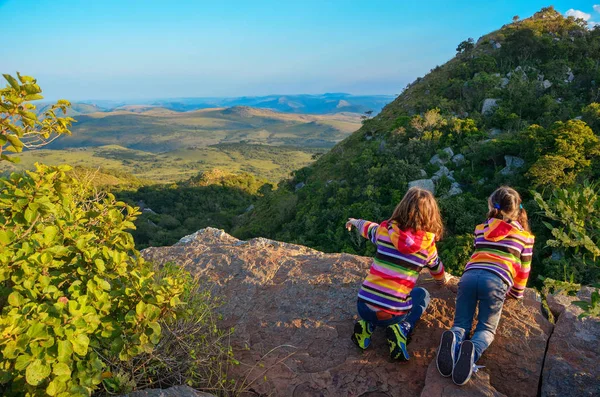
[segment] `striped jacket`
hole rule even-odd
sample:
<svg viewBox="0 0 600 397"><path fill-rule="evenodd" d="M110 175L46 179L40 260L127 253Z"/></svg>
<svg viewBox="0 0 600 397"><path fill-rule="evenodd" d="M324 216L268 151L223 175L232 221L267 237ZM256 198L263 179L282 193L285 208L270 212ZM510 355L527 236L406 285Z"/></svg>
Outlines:
<svg viewBox="0 0 600 397"><path fill-rule="evenodd" d="M491 271L500 276L509 286L509 295L516 298L522 298L530 271L534 240L534 236L525 230L518 222L514 221L509 223L499 219L492 218L485 223L477 226L475 230L475 250L470 260L465 267L465 271L473 269L483 269Z"/></svg>
<svg viewBox="0 0 600 397"><path fill-rule="evenodd" d="M363 237L369 240L377 246L377 252L374 258L368 275L362 285L357 298L363 301L372 307L389 313L393 315L403 315L412 309L412 301L410 294L416 283L420 272L424 267L428 267L431 274L438 283L443 283L445 279L444 268L438 257L434 234L422 231L401 231L395 222L386 221L379 224L363 220L352 221Z"/></svg>

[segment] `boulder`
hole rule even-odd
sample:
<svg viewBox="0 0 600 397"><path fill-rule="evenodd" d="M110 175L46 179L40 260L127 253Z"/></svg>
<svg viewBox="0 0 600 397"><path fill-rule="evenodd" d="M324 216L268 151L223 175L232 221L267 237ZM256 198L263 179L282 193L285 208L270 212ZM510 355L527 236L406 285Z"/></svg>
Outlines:
<svg viewBox="0 0 600 397"><path fill-rule="evenodd" d="M496 107L498 106L497 103L498 99L494 98L488 98L484 100L482 107L481 113L485 115L491 114Z"/></svg>
<svg viewBox="0 0 600 397"><path fill-rule="evenodd" d="M424 169L420 169L420 171L419 172L421 177L426 178L428 177L426 176L428 176L426 171Z"/></svg>
<svg viewBox="0 0 600 397"><path fill-rule="evenodd" d="M548 304L554 315L558 318L549 342L544 366L541 393L541 397L574 396L598 396L600 392L600 343L600 318L591 318L579 319L582 310L572 303L577 300L585 300L589 301L592 289L584 287L575 297L560 295L551 295L547 297Z"/></svg>
<svg viewBox="0 0 600 397"><path fill-rule="evenodd" d="M297 191L303 188L306 184L303 182L301 182L295 185L295 191Z"/></svg>
<svg viewBox="0 0 600 397"><path fill-rule="evenodd" d="M551 87L552 85L552 83L548 80L544 80L542 83L544 89L547 89Z"/></svg>
<svg viewBox="0 0 600 397"><path fill-rule="evenodd" d="M501 77L500 84L501 88L505 88L509 83L510 82L509 78L503 77L502 79Z"/></svg>
<svg viewBox="0 0 600 397"><path fill-rule="evenodd" d="M453 150L449 147L447 147L442 150L445 154L446 155L441 156L438 154L434 155L430 160L430 163L434 165L443 165L447 163L454 155L454 154Z"/></svg>
<svg viewBox="0 0 600 397"><path fill-rule="evenodd" d="M350 340L356 314L356 293L369 268L371 259L347 254L327 254L301 246L264 239L241 241L219 230L207 228L187 237L172 247L149 248L141 252L144 257L159 266L167 262L173 262L212 283L214 293L222 297L223 305L218 309L223 318L221 327L236 327L231 341L235 357L244 364L231 368L230 378L253 380L252 388L254 395L291 396L418 396L437 382L447 382L431 369L441 335L452 324L458 279L451 277L446 286L437 286L425 270L418 283L430 292L432 300L421 321L416 325L409 348L412 359L405 363L390 362L384 329L378 328L374 333L372 346L363 353ZM476 376L477 385L488 376L491 387L508 396L536 396L545 349L552 326L541 314L541 304L529 295L523 302L506 302L495 341L478 363L485 366Z"/></svg>
<svg viewBox="0 0 600 397"><path fill-rule="evenodd" d="M150 389L132 392L127 394L122 395L121 397L215 397L213 394L197 391L188 386L175 386L170 388L164 389Z"/></svg>
<svg viewBox="0 0 600 397"><path fill-rule="evenodd" d="M443 166L441 166L439 170L435 173L434 174L431 179L436 182L443 177L447 177L450 181L454 181L455 180L453 175L454 171L450 171L447 167Z"/></svg>
<svg viewBox="0 0 600 397"><path fill-rule="evenodd" d="M455 182L453 182L450 189L447 194L448 197L460 194L464 193L463 192L463 190L461 188L459 183Z"/></svg>
<svg viewBox="0 0 600 397"><path fill-rule="evenodd" d="M462 154L456 154L456 155L452 157L452 161L456 166L460 166L464 164L466 160L465 161L465 156Z"/></svg>
<svg viewBox="0 0 600 397"><path fill-rule="evenodd" d="M492 136L496 136L500 135L503 131L501 129L497 128L493 128L489 131L489 135Z"/></svg>
<svg viewBox="0 0 600 397"><path fill-rule="evenodd" d="M408 188L417 187L427 190L434 194L435 194L435 185L433 179L421 179L417 180L411 181L408 184Z"/></svg>
<svg viewBox="0 0 600 397"><path fill-rule="evenodd" d="M520 168L522 168L525 162L522 158L514 156L506 155L504 156L506 165L500 172L503 175L511 175L514 171L515 170Z"/></svg>
<svg viewBox="0 0 600 397"><path fill-rule="evenodd" d="M575 77L573 73L571 68L569 67L567 71L565 80L563 81L566 83L571 83L574 79Z"/></svg>
<svg viewBox="0 0 600 397"><path fill-rule="evenodd" d="M448 161L444 159L443 159L437 154L433 156L432 157L429 162L434 165L442 165L446 163Z"/></svg>

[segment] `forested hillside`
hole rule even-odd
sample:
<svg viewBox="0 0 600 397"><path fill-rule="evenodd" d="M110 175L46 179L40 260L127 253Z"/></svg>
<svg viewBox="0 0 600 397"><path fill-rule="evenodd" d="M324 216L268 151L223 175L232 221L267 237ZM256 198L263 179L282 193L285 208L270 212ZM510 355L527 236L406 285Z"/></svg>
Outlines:
<svg viewBox="0 0 600 397"><path fill-rule="evenodd" d="M276 191L266 195L233 232L239 237L265 236L306 245L330 252L370 253L372 248L342 227L347 217L361 217L378 221L386 219L412 182L435 189L448 230L441 245L442 258L450 269L458 271L468 258L472 244L472 232L476 224L485 219L487 197L498 185L511 184L523 194L536 236L534 274L587 283L598 280L598 233L595 229L598 187L594 183L599 173L600 93L600 28L589 29L584 21L563 17L550 6L524 20L514 19L512 23L477 40L468 39L458 45L456 57L409 85L402 94L376 117L365 122L361 129L339 144L314 164L296 171L293 178Z"/></svg>

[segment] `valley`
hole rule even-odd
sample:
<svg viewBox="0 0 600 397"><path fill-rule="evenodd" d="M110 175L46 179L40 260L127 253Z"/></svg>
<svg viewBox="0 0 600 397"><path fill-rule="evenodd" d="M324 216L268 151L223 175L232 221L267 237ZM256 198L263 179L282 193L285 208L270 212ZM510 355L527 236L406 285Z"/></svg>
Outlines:
<svg viewBox="0 0 600 397"><path fill-rule="evenodd" d="M183 180L204 171L216 168L231 172L247 172L274 182L288 176L290 172L308 165L318 156L359 128L361 124L360 115L351 113L342 113L323 115L293 114L246 107L219 108L182 112L141 105L132 105L113 111L74 115L73 135L62 137L43 149L23 152L19 164L1 164L0 171L31 169L37 160L50 165L66 163L77 166L123 171L143 180L162 183Z"/></svg>

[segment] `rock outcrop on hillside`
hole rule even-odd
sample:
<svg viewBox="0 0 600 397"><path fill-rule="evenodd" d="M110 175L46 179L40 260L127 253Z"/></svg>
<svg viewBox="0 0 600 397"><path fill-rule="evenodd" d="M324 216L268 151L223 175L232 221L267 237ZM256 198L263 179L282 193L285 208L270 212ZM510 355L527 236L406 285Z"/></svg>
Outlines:
<svg viewBox="0 0 600 397"><path fill-rule="evenodd" d="M600 396L600 368L599 364L600 352L600 319L596 318L577 319L583 311L572 303L577 300L590 300L591 288L584 288L574 297L560 295L556 296L548 296L548 303L551 310L557 319L552 337L548 346L543 373L543 380L541 390L541 397L554 397L570 395L577 396Z"/></svg>
<svg viewBox="0 0 600 397"><path fill-rule="evenodd" d="M541 313L541 308L534 291L528 289L526 298L523 302L510 301L506 303L496 340L479 363L486 367L475 374L470 386L462 388L455 387L450 380L440 377L433 362L441 333L451 325L458 279L452 278L445 287L436 286L425 273L418 283L428 289L432 297L431 304L422 320L416 327L409 349L413 359L406 363L389 362L383 329L378 329L374 335L373 346L364 352L359 351L350 340L356 309L357 288L368 270L370 259L346 254L326 254L305 247L259 238L243 242L219 230L208 228L184 238L172 247L149 248L143 251L144 257L158 264L172 261L210 280L215 286L215 292L222 295L225 303L221 309L224 327L235 326L234 349L237 358L245 364L234 369L233 377L255 380L249 388L258 395L299 396L457 396L461 395L512 396L530 396L538 394L545 353L552 326Z"/></svg>

